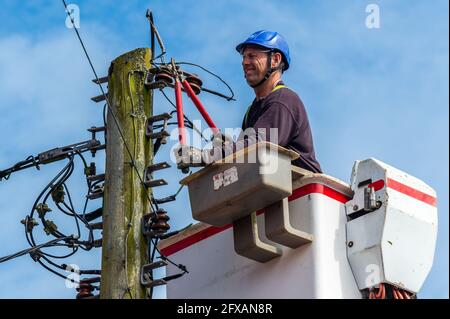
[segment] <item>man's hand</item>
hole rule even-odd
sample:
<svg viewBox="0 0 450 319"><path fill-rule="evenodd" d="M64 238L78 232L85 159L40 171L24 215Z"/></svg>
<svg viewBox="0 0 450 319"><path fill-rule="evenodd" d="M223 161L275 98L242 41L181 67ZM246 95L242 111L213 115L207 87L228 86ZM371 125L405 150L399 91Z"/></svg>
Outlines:
<svg viewBox="0 0 450 319"><path fill-rule="evenodd" d="M219 131L219 132L213 135L212 140L213 147L217 147L221 148L224 145L231 143L233 143L233 139L229 136Z"/></svg>
<svg viewBox="0 0 450 319"><path fill-rule="evenodd" d="M199 167L207 165L202 158L202 151L194 147L185 145L177 147L174 151L178 168L183 170L184 173L189 167Z"/></svg>

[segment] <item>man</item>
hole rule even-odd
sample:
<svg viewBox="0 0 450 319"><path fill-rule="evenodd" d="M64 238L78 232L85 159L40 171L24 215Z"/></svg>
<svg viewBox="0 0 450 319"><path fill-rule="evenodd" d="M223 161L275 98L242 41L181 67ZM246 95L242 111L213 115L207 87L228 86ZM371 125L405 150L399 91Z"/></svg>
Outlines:
<svg viewBox="0 0 450 319"><path fill-rule="evenodd" d="M297 152L300 156L293 164L313 172L322 173L321 168L315 156L311 130L304 106L298 95L289 88L281 81L282 73L288 69L290 64L290 58L288 45L283 36L276 32L262 30L254 33L246 40L238 45L236 49L242 56L242 66L247 83L252 87L255 93L255 99L245 114L242 125L243 130L253 128L256 134L248 136L241 135L237 142L225 146L223 151L207 150L200 151L191 147L182 147L175 151L179 167L197 166L210 163L237 150L262 140L272 141L270 134L270 128L278 128L278 139L277 144ZM200 165L191 164L196 162Z"/></svg>

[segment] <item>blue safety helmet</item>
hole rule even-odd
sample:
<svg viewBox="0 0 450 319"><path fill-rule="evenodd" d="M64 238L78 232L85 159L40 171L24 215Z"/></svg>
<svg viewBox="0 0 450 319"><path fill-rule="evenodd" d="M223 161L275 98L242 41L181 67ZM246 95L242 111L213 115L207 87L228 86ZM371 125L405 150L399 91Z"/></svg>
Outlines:
<svg viewBox="0 0 450 319"><path fill-rule="evenodd" d="M254 33L243 42L236 46L236 49L240 54L245 47L245 46L251 44L260 46L266 48L270 50L278 51L282 54L284 62L284 70L288 70L290 63L289 47L284 37L280 33L265 30L261 30Z"/></svg>

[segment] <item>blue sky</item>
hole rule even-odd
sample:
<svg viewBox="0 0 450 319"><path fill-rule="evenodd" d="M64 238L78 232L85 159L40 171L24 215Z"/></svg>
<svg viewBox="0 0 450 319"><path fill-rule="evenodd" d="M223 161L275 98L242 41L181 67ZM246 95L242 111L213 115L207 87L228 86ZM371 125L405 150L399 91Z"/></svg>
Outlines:
<svg viewBox="0 0 450 319"><path fill-rule="evenodd" d="M243 79L239 56L234 50L235 45L251 33L260 29L273 29L283 34L290 44L292 63L284 78L286 83L299 93L307 109L313 132L317 156L326 173L348 182L354 160L374 157L421 179L435 189L438 195L439 233L433 268L418 297L425 298L449 298L449 239L448 224L449 146L448 1L402 0L376 1L351 0L345 1L256 1L248 2L229 0L205 1L124 1L100 0L96 1L71 1L80 7L81 34L99 74L105 75L111 59L135 48L148 46L148 25L145 18L145 9L151 8L170 57L201 64L216 72L230 84L236 93L237 102L227 102L214 96L200 95L219 127L239 127L246 108L252 99L252 92ZM0 0L0 135L0 170L30 155L90 138L85 129L93 125L101 125L101 107L88 99L99 94L98 88L90 81L93 77L73 30L66 29L64 8L59 0L43 0L25 1ZM16 173L9 181L0 181L0 212L2 219L0 230L0 257L28 247L20 220L27 214L40 191L64 163L54 163L42 167L41 172L32 169ZM64 282L48 272L25 256L0 265L0 298L73 298L76 292L65 287ZM187 194L184 189L177 202L165 206L172 216L171 225L175 230L191 222ZM82 170L79 162L70 183L76 207L81 207L84 194ZM77 254L68 261L84 268L97 268L100 264L100 251ZM378 29L365 28L366 6L371 3L379 4L382 26ZM159 197L172 194L177 188L181 174L174 169L158 175L171 182L168 187L156 190ZM167 111L168 106L158 94L155 98L155 114ZM208 87L224 90L213 78L199 72ZM104 166L104 155L95 158L100 172ZM193 119L199 118L191 105L186 111ZM101 205L98 199L88 207L94 209ZM61 224L69 230L70 224L61 219ZM157 160L164 160L168 156L160 155ZM164 296L161 288L156 296Z"/></svg>

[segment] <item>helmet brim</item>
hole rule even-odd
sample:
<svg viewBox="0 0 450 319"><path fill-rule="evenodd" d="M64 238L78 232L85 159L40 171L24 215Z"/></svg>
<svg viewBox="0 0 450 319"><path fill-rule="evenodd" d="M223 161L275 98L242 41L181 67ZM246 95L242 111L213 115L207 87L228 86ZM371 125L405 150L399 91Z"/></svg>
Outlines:
<svg viewBox="0 0 450 319"><path fill-rule="evenodd" d="M255 42L251 41L245 41L247 42L243 42L236 46L235 50L242 55L244 48L250 45L261 48L262 49L273 50L277 52L281 53L282 57L283 57L283 61L285 65L284 67L284 71L286 71L289 67L289 63L286 58L284 54L279 49L270 47L271 46L265 46Z"/></svg>

